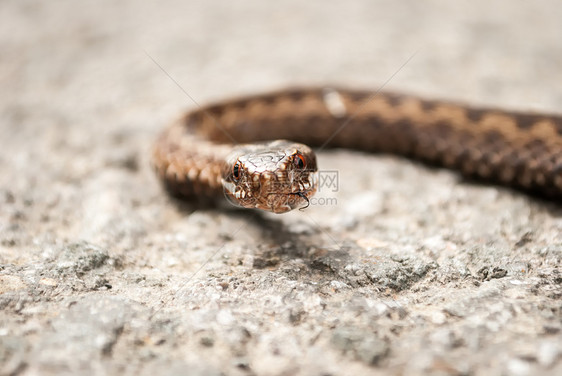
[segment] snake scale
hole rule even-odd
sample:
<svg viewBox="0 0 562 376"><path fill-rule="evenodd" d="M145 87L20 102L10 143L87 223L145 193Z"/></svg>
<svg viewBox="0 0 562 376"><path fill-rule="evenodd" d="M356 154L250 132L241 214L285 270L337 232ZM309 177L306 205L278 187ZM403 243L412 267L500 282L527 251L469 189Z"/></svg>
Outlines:
<svg viewBox="0 0 562 376"><path fill-rule="evenodd" d="M316 158L309 146L325 146L399 155L459 171L462 175L519 189L556 201L562 200L562 116L509 111L491 108L478 108L450 102L421 99L417 97L392 93L332 88L310 88L285 90L225 101L200 108L188 113L163 132L153 147L153 163L158 175L171 193L189 198L206 199L225 196L238 205L280 213L305 205L317 189Z"/></svg>

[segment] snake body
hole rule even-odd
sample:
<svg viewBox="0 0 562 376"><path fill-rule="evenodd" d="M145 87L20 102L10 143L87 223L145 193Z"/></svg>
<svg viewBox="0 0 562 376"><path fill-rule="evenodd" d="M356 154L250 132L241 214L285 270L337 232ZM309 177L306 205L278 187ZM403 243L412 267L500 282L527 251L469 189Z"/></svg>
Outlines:
<svg viewBox="0 0 562 376"><path fill-rule="evenodd" d="M466 176L520 189L554 200L562 200L562 116L509 111L490 108L478 108L445 101L426 100L411 96L384 92L322 88L286 90L236 99L206 106L188 113L162 133L153 148L153 163L160 178L172 193L190 198L205 199L226 196L240 205L276 212L284 212L305 204L316 189L316 158L309 146L327 146L401 155L431 164L454 169ZM290 140L263 144L255 143L275 139Z"/></svg>

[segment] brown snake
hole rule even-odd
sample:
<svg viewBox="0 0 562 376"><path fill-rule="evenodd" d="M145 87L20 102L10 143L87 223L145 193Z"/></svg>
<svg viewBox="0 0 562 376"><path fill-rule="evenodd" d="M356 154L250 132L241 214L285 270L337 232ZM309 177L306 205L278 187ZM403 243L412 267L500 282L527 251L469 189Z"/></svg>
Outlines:
<svg viewBox="0 0 562 376"><path fill-rule="evenodd" d="M207 106L191 112L172 125L158 138L153 151L153 163L158 174L170 192L184 197L201 199L225 196L238 205L280 213L305 205L316 190L316 157L308 146L302 145L340 147L373 152L392 153L457 170L465 176L493 182L520 189L554 200L562 200L562 116L516 112L487 108L476 108L448 102L425 100L410 96L354 90L326 89L294 89L247 97ZM291 140L257 144L248 144L272 139Z"/></svg>

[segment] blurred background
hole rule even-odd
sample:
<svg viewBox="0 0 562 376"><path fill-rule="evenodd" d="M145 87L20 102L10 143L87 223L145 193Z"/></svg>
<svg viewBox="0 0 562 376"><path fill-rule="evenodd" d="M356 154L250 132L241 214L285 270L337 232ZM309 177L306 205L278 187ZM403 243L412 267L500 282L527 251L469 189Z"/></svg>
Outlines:
<svg viewBox="0 0 562 376"><path fill-rule="evenodd" d="M562 95L554 83L561 82L562 12L559 2L542 0L530 3L523 1L357 1L345 4L337 1L284 1L274 4L249 0L233 2L223 1L94 1L48 3L24 0L2 2L0 19L1 49L0 78L3 113L14 107L34 106L34 111L58 111L75 119L79 112L97 115L91 122L99 127L121 122L126 115L139 126L149 126L140 120L159 114L164 119L193 104L154 64L145 53L149 54L187 91L199 101L299 84L334 84L377 88L393 76L412 55L417 54L388 84L388 88L442 98L456 98L476 103L495 103L515 107L560 109Z"/></svg>
<svg viewBox="0 0 562 376"><path fill-rule="evenodd" d="M229 1L85 1L78 3L68 0L50 2L6 0L1 2L0 27L0 115L2 139L19 140L5 145L4 156L20 154L24 144L37 151L42 148L59 149L60 144L105 144L107 134L141 139L139 145L148 146L149 139L172 118L195 105L155 63L152 59L199 103L228 97L290 86L331 84L376 89L388 81L385 89L409 92L423 96L514 108L556 111L562 107L562 79L561 6L558 1L455 1L357 1L350 3L331 1L284 1L274 4L251 0ZM30 162L31 156L15 167L20 170Z"/></svg>

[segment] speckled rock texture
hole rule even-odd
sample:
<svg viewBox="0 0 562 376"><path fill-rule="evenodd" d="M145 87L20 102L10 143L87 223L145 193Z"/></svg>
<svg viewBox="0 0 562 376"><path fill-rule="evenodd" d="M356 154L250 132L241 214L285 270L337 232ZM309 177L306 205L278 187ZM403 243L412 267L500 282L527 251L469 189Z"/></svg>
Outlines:
<svg viewBox="0 0 562 376"><path fill-rule="evenodd" d="M376 89L389 80L385 88L427 97L524 110L562 112L562 3L558 1L308 1L265 2L256 0L226 1L52 1L8 0L0 2L0 375L562 375L562 206L506 189L462 180L457 174L396 157L326 149L319 153L320 168L337 184L328 184L309 209L281 215L208 208L173 200L165 194L150 168L149 147L159 132L186 109L197 107L183 90L199 103L295 85L331 84Z"/></svg>

